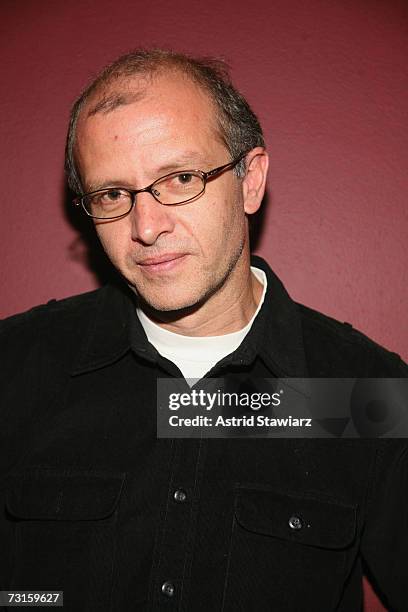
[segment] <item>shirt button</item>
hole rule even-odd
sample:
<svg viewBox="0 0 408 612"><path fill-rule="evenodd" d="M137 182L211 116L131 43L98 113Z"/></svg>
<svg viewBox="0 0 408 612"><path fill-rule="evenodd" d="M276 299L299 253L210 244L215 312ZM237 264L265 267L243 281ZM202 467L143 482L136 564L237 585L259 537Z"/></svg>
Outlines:
<svg viewBox="0 0 408 612"><path fill-rule="evenodd" d="M162 593L166 596L170 598L174 596L175 591L175 587L173 583L169 581L166 581L162 584L161 589Z"/></svg>
<svg viewBox="0 0 408 612"><path fill-rule="evenodd" d="M187 499L187 494L183 489L179 489L175 491L173 496L175 501L182 503L186 501Z"/></svg>
<svg viewBox="0 0 408 612"><path fill-rule="evenodd" d="M288 522L290 528L294 530L299 530L303 527L303 523L300 517L294 515L292 516L291 516Z"/></svg>

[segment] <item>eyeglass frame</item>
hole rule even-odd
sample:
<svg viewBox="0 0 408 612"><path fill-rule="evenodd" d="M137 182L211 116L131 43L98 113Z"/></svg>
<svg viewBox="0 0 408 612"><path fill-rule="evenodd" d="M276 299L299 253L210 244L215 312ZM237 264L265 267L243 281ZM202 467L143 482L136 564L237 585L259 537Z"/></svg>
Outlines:
<svg viewBox="0 0 408 612"><path fill-rule="evenodd" d="M72 201L75 206L82 205L83 210L90 218L109 221L122 218L128 215L134 208L136 201L136 195L145 192L149 192L155 200L164 206L178 206L193 201L204 193L207 183L209 179L215 178L228 169L233 169L247 155L248 151L246 151L233 160L223 165L206 172L198 169L189 169L171 172L158 178L145 188L137 189L130 189L126 187L116 186L108 187L83 194L77 197ZM199 173L203 182L203 189L193 197L178 203L166 204L160 201L153 191L153 186L164 179L175 174L187 174L191 172ZM83 203L84 198L101 192L105 192L114 189L123 190L130 194L132 203L128 211L119 215L112 217L100 217L90 214Z"/></svg>

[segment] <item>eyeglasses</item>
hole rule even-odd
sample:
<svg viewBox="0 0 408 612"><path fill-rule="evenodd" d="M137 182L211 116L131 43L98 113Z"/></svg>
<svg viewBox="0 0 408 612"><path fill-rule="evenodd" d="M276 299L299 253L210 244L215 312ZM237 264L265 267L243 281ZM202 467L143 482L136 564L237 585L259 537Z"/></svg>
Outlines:
<svg viewBox="0 0 408 612"><path fill-rule="evenodd" d="M225 171L232 169L245 157L247 153L242 153L235 159L228 163L207 172L199 170L183 170L171 173L159 178L147 187L137 190L120 187L110 187L85 194L74 199L73 203L77 206L82 205L87 215L93 218L106 220L119 218L127 215L135 205L137 193L148 192L160 203L167 206L180 205L194 200L204 193L207 181L216 177Z"/></svg>

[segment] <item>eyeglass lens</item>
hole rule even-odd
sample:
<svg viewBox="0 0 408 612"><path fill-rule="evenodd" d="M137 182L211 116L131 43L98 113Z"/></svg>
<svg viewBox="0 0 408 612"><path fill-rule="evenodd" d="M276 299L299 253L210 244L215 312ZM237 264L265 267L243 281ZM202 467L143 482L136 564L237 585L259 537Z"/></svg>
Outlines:
<svg viewBox="0 0 408 612"><path fill-rule="evenodd" d="M161 203L166 205L179 204L195 198L203 192L205 185L204 177L198 172L191 171L189 172L177 172L157 180L151 187L151 192L155 199ZM132 207L133 201L132 193L124 189L116 188L110 188L92 194L83 198L83 205L88 213L94 217L109 219L121 216L127 214Z"/></svg>

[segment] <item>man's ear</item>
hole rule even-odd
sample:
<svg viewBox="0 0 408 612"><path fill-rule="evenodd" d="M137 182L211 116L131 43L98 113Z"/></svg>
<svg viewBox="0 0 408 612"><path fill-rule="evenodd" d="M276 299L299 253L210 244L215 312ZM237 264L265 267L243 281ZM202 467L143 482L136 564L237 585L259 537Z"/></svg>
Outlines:
<svg viewBox="0 0 408 612"><path fill-rule="evenodd" d="M256 147L249 152L246 157L246 174L242 182L242 187L245 214L254 214L260 207L265 191L267 173L269 162L268 152L262 147Z"/></svg>

